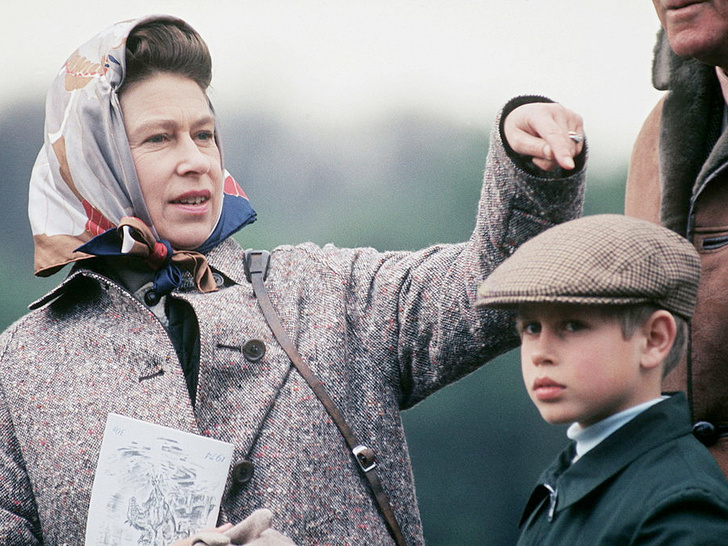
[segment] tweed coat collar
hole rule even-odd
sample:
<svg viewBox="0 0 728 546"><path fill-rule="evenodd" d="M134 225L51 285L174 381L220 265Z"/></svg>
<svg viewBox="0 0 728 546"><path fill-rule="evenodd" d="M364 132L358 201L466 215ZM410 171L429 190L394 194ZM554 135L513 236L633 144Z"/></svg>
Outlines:
<svg viewBox="0 0 728 546"><path fill-rule="evenodd" d="M209 264L215 269L237 284L247 284L243 262L239 258L240 247L234 239L228 238L219 245L211 250L206 256ZM29 305L30 310L36 309L60 297L68 291L69 287L79 277L88 276L92 274L89 262L77 262L69 274L61 283L46 294Z"/></svg>
<svg viewBox="0 0 728 546"><path fill-rule="evenodd" d="M231 308L231 301L241 298L250 300L253 306L257 306L252 289L245 277L242 249L234 239L229 238L209 252L207 259L214 270L222 274L234 288L203 294L192 287L188 290L177 290L171 295L189 302L197 316L200 328L201 350L201 362L212 362L220 358L220 353L230 352L230 356L240 356L239 351L247 339L243 339L241 332L245 330L239 322L225 315L225 310ZM253 437L262 423L268 408L290 366L287 359L270 359L276 365L267 365L264 371L256 370L254 381L256 388L244 389L241 394L248 407L245 423L238 423L242 437ZM87 267L88 263L84 262L76 265L66 279L57 287L31 305L35 309L65 296L72 297L79 283L90 280L94 282L108 282L116 287L120 294L126 293L129 300L136 299L122 287ZM197 404L194 411L198 427L189 431L199 434L209 430L216 418L206 414L205 400L212 396L217 388L215 373L209 366L201 366L199 379ZM245 325L255 330L255 336L261 339L269 349L278 345L261 315L254 325ZM152 365L146 365L135 371L141 379L169 371L167 363L157 362ZM176 401L183 404L187 413L192 407L188 397ZM148 323L150 328L155 328L156 321ZM143 304L139 302L138 307L141 312Z"/></svg>
<svg viewBox="0 0 728 546"><path fill-rule="evenodd" d="M249 456L259 433L265 425L268 413L289 376L291 365L259 312L252 289L245 277L242 248L232 239L227 239L206 256L213 269L227 277L226 288L205 295L193 288L176 291L170 296L188 301L198 318L201 352L196 404L193 408L184 385L184 378L175 358L168 360L155 358L148 362L141 358L129 362L128 372L146 386L140 390L135 388L127 389L114 412L145 419L138 411L146 407L144 397L165 396L168 405L151 420L161 424L196 434L208 436L236 444L234 460L238 461ZM80 263L62 283L33 306L37 307L66 296L73 298L80 282L102 283L107 279ZM252 337L264 342L270 357L264 366L244 366L227 364L242 361L241 346ZM220 424L220 396L231 387L225 382L231 373L247 387L238 390L234 402L245 409L244 413L229 407L224 426ZM126 309L135 308L144 314L144 306L123 288L110 281L109 296L114 300L126 300ZM250 301L253 320L243 323L234 314L241 300ZM162 327L157 321L146 319L149 336L162 336ZM158 380L165 377L175 385L167 396L161 394L165 387ZM222 517L226 519L227 505L221 508ZM99 414L100 425L105 416Z"/></svg>

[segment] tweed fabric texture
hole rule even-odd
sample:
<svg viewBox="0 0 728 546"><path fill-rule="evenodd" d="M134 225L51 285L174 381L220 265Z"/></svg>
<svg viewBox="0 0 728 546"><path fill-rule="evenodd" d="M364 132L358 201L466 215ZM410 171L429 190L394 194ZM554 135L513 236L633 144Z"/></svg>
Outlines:
<svg viewBox="0 0 728 546"><path fill-rule="evenodd" d="M335 425L303 379L296 373L266 324L244 274L243 250L230 238L208 253L207 260L227 281L219 291L203 294L186 285L167 297L187 300L197 316L200 333L200 369L196 406L191 405L183 373L166 330L150 310L119 285L79 264L62 285L37 304L37 308L0 335L0 541L4 545L79 544L83 535L97 458L107 415L111 412L234 443L234 464L249 452L256 469L251 483L225 491L220 521L238 522L258 508L269 508L275 515L273 526L301 545L393 544L367 486ZM533 176L520 169L504 151L497 124L492 136L475 229L467 243L438 245L415 252L380 252L371 248L346 249L309 244L274 249L266 287L287 331L304 358L326 386L358 437L377 452L381 479L409 545L424 543L407 447L399 413L514 346L519 341L500 311L473 308L478 284L522 242L556 223L578 216L583 199L583 171L557 181ZM250 339L263 340L268 350L259 362L246 361L240 347Z"/></svg>
<svg viewBox="0 0 728 546"><path fill-rule="evenodd" d="M511 307L524 303L559 303L605 305L624 305L650 302L689 320L694 310L700 276L700 259L694 247L687 240L668 229L647 221L615 214L607 214L584 217L553 227L524 244L489 276L479 288L476 306Z"/></svg>

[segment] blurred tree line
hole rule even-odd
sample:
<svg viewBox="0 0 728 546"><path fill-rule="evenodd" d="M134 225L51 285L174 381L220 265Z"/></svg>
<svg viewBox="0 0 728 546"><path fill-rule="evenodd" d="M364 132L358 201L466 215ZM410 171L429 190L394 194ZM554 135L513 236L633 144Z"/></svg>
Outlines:
<svg viewBox="0 0 728 546"><path fill-rule="evenodd" d="M267 115L226 112L218 107L226 167L246 190L260 219L236 236L243 246L268 249L284 243L309 241L347 246L372 246L382 250L418 249L429 245L467 240L473 227L488 142L489 123L478 126L454 124L429 114L401 112L354 127L324 130ZM426 537L430 545L507 545L515 543L520 512L539 473L565 443L564 428L545 425L532 406L521 383L518 352L514 350L403 414L411 451ZM25 312L28 304L60 281L61 274L46 280L32 277L32 242L27 217L27 184L34 159L42 144L43 100L40 96L0 111L0 173L6 201L0 220L0 325L3 329ZM590 170L585 214L621 211L626 162L609 169Z"/></svg>

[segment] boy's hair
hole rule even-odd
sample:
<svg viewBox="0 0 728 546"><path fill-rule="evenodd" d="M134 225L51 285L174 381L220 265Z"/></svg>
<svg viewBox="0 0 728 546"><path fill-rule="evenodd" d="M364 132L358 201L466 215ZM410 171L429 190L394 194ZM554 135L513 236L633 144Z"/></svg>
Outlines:
<svg viewBox="0 0 728 546"><path fill-rule="evenodd" d="M625 306L598 306L603 318L616 320L619 324L624 340L630 339L639 328L646 322L653 313L661 309L660 307L652 304L641 304ZM663 368L662 373L663 378L676 367L685 355L689 336L689 326L687 321L681 317L673 314L676 324L676 335L671 349L662 364Z"/></svg>
<svg viewBox="0 0 728 546"><path fill-rule="evenodd" d="M130 84L144 80L160 72L175 74L189 78L196 82L204 92L208 88L212 77L212 61L208 47L199 34L183 20L171 19L158 19L136 26L129 34L126 45L126 72L120 91Z"/></svg>

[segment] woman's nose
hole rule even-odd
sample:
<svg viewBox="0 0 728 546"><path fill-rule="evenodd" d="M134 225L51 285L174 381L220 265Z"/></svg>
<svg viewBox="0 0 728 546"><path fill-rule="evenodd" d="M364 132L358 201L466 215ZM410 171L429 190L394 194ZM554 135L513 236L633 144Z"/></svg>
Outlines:
<svg viewBox="0 0 728 546"><path fill-rule="evenodd" d="M185 137L179 143L178 170L180 174L186 174L191 173L200 174L204 174L210 170L211 166L209 157L202 151L194 140L190 137Z"/></svg>

